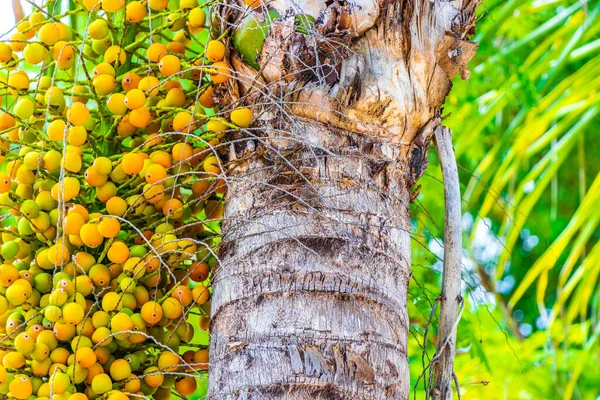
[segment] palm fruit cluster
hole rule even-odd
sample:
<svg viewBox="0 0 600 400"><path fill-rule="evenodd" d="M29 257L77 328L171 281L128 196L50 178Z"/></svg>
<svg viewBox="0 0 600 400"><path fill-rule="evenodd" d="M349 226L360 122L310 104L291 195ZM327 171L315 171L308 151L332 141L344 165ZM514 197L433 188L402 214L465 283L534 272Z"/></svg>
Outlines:
<svg viewBox="0 0 600 400"><path fill-rule="evenodd" d="M208 350L193 338L209 326L210 270L215 264L226 185L221 157L226 131L249 127L253 112L245 107L219 115L219 87L232 77L224 43L210 36L208 6L196 0L75 0L67 10L60 10L60 1L50 1L17 24L16 33L0 42L0 237L0 396L18 399L81 399L174 398L194 393L208 364Z"/></svg>

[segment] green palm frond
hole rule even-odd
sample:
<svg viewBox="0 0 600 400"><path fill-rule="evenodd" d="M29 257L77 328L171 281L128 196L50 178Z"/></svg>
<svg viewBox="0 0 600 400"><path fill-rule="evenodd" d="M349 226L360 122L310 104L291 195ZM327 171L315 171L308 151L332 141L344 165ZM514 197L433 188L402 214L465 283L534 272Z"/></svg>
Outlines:
<svg viewBox="0 0 600 400"><path fill-rule="evenodd" d="M501 240L503 248L492 277L498 282L511 273L516 276L517 285L505 295L509 309L538 310L550 328L560 319L561 327L586 321L593 315L597 319L600 284L600 209L600 153L596 144L600 115L600 2L541 0L521 1L493 2L486 5L481 21L479 61L475 60L471 79L468 83L457 82L448 108L452 115L448 122L454 130L457 157L466 170L471 170L463 200L476 219L471 234L473 240L480 224L494 223L494 231ZM540 246L534 250L523 250L521 245L524 228L540 236ZM587 325L587 346L597 342L598 324ZM574 383L568 383L564 399L572 398ZM578 380L576 371L571 379Z"/></svg>

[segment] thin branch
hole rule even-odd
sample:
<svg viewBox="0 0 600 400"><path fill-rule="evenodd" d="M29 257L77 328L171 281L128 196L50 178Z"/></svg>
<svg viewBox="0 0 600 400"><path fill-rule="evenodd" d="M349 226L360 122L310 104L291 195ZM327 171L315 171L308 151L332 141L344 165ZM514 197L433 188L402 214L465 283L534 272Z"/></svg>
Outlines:
<svg viewBox="0 0 600 400"><path fill-rule="evenodd" d="M461 219L461 197L457 166L453 149L451 131L443 126L435 130L435 136L444 182L445 208L444 252L440 323L436 355L432 367L434 379L431 396L435 400L451 400L457 325L459 320L458 307L462 300L461 295L462 228Z"/></svg>

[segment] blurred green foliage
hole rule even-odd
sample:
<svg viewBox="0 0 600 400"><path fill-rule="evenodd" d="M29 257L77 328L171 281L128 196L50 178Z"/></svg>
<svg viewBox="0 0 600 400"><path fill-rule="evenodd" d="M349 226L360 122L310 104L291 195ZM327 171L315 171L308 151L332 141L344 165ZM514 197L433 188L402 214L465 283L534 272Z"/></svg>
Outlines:
<svg viewBox="0 0 600 400"><path fill-rule="evenodd" d="M599 346L600 266L600 212L597 205L600 198L600 144L598 140L600 87L600 2L574 0L490 0L482 3L475 41L481 43L476 58L470 63L471 77L467 82L456 80L444 113L450 115L444 123L452 128L462 184L465 237L463 274L466 302L458 332L460 353L456 361L456 374L461 385L462 399L597 399L600 394ZM413 223L413 278L409 308L411 319L411 381L414 386L422 370L423 337L432 306L439 291L443 242L443 189L436 154L432 150L428 172L421 180L420 194L412 207ZM427 355L433 357L437 322L434 317L428 334ZM415 394L416 398L425 398L422 378Z"/></svg>

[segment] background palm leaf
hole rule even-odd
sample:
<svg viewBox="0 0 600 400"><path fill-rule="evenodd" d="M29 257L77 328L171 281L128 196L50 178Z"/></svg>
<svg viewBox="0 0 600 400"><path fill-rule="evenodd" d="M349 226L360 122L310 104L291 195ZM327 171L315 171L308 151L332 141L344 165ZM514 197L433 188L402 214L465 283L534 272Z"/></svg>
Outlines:
<svg viewBox="0 0 600 400"><path fill-rule="evenodd" d="M503 388L514 394L521 390L546 398L597 398L597 389L589 389L590 372L586 368L598 353L600 289L600 212L597 207L600 196L600 144L596 136L600 120L600 2L544 0L516 1L492 1L484 3L477 40L480 44L476 60L471 64L472 74L468 82L457 81L445 111L453 114L445 122L454 130L456 154L462 167L463 208L467 213L466 224L472 245L465 253L465 277L475 306L471 307L479 320L484 309L506 333L512 329L512 336L526 338L521 343L508 337L503 340L515 350L515 368L525 374L528 369L529 348L538 351L531 362L539 368L548 368L554 386L547 394L531 382L529 387L505 380ZM432 166L423 181L422 195L414 210L417 239L430 250L435 253L432 243L439 242L441 221L436 219L439 200L433 194L440 186L435 159L432 154ZM472 358L489 358L493 351L489 346L477 350L476 335L465 330L478 329L468 315L461 328ZM481 384L470 390L467 384L463 392L471 398L508 398ZM479 255L483 232L489 232L488 247L498 247L497 256L485 260ZM478 373L463 365L463 375L475 378ZM490 371L495 367L485 360L484 367ZM497 381L500 373L489 375ZM497 316L509 318L502 323ZM504 315L498 311L504 305Z"/></svg>

